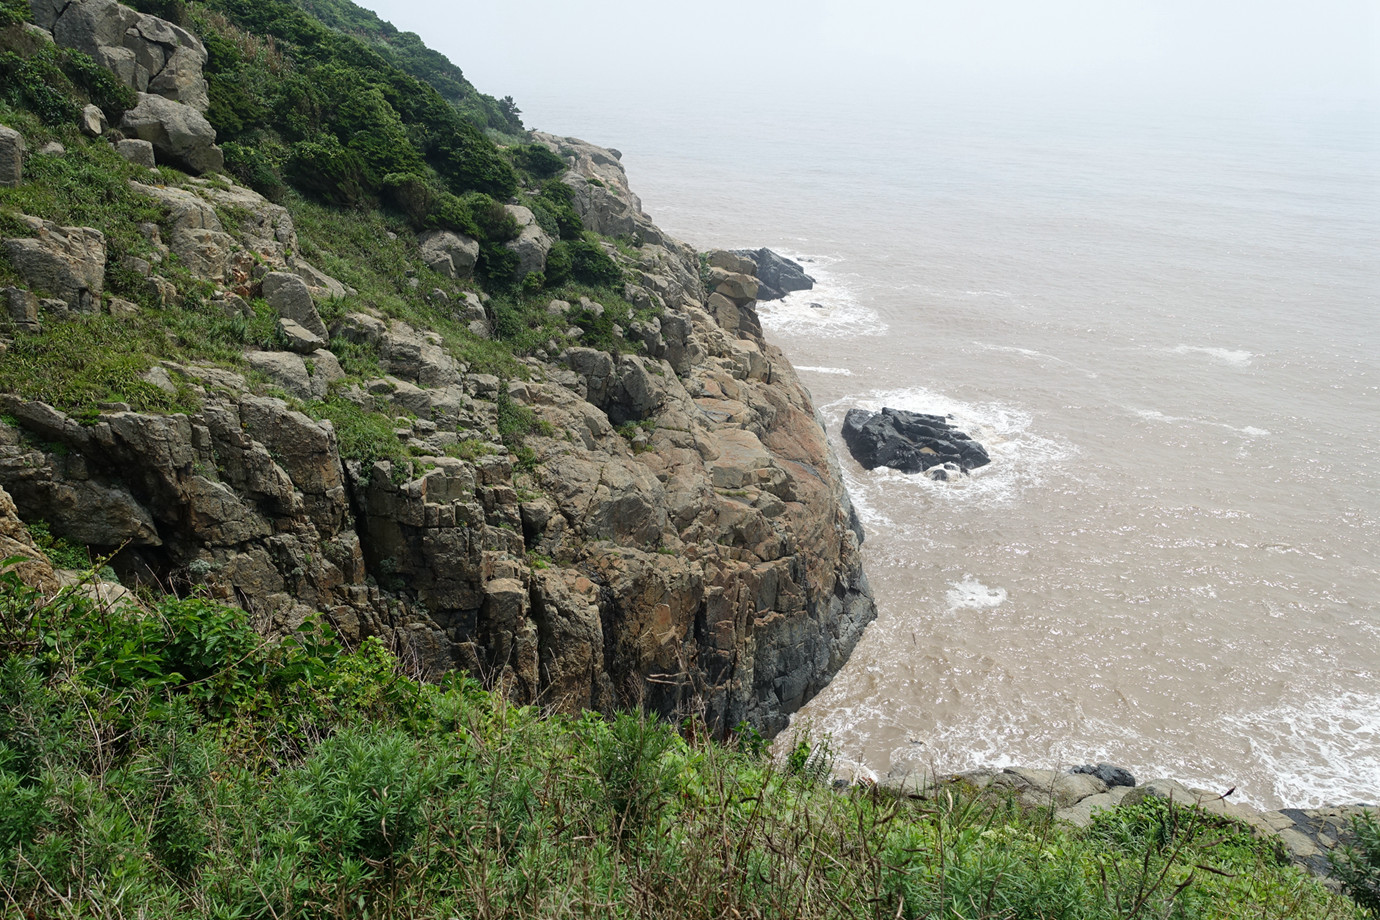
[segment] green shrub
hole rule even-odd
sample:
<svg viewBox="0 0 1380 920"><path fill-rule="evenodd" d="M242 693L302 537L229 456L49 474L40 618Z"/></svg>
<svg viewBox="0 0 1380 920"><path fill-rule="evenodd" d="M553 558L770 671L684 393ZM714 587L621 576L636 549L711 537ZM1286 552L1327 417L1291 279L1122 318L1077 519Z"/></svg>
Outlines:
<svg viewBox="0 0 1380 920"><path fill-rule="evenodd" d="M366 468L376 461L385 460L398 464L407 464L407 453L394 431L394 421L383 414L369 411L342 397L334 397L327 400L307 403L304 407L306 414L316 419L329 419L335 428L341 460L359 460Z"/></svg>
<svg viewBox="0 0 1380 920"><path fill-rule="evenodd" d="M586 284L601 287L621 288L625 280L625 275L599 243L586 240L576 240L569 243L572 265L571 274L577 280Z"/></svg>
<svg viewBox="0 0 1380 920"><path fill-rule="evenodd" d="M1339 881L1346 892L1373 917L1380 917L1380 818L1373 812L1353 815L1350 825L1355 841L1337 848L1328 854L1334 877Z"/></svg>
<svg viewBox="0 0 1380 920"><path fill-rule="evenodd" d="M567 167L563 159L542 144L525 144L513 149L513 158L519 168L538 179L548 179L564 171Z"/></svg>

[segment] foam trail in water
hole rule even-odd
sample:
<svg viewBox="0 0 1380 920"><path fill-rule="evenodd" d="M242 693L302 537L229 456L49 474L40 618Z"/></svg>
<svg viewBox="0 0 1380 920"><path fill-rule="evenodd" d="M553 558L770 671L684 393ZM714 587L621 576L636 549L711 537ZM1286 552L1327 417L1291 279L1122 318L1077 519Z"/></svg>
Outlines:
<svg viewBox="0 0 1380 920"><path fill-rule="evenodd" d="M1222 363L1241 367L1248 366L1256 355L1251 352L1243 350L1235 350L1218 347L1180 345L1171 350L1174 354L1185 355L1192 353L1199 353L1204 354Z"/></svg>
<svg viewBox="0 0 1380 920"><path fill-rule="evenodd" d="M1150 421L1177 424L1193 424L1221 428L1250 438L1270 437L1271 431L1252 426L1240 428L1220 422L1167 415L1156 410L1135 410L1137 416Z"/></svg>
<svg viewBox="0 0 1380 920"><path fill-rule="evenodd" d="M816 366L808 366L800 365L795 368L798 372L806 372L819 374L843 376L854 376L853 371L845 368L840 368Z"/></svg>
<svg viewBox="0 0 1380 920"><path fill-rule="evenodd" d="M1063 365L1072 368L1090 379L1096 379L1098 374L1075 365L1070 362L1052 355L1026 348L1013 346L1004 346L975 341L974 345L984 350L1000 353L1014 354L1034 360Z"/></svg>

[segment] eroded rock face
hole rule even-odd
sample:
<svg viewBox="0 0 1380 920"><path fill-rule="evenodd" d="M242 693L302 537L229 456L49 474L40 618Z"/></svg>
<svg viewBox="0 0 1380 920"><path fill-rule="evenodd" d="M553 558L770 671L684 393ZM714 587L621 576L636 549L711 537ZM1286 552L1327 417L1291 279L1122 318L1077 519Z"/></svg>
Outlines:
<svg viewBox="0 0 1380 920"><path fill-rule="evenodd" d="M150 142L158 155L195 173L201 173L220 170L224 164L223 152L215 144L215 131L202 114L192 106L150 93L139 93L137 105L125 113L120 126L123 132L136 138Z"/></svg>
<svg viewBox="0 0 1380 920"><path fill-rule="evenodd" d="M51 295L64 302L70 310L83 313L99 312L106 264L106 251L104 235L93 228L61 227L49 221L25 216L24 220L34 232L33 237L4 240L4 246L14 268L32 290Z"/></svg>
<svg viewBox="0 0 1380 920"><path fill-rule="evenodd" d="M141 93L152 93L204 112L209 106L208 89L202 70L209 56L198 38L175 24L151 15L138 12L113 0L32 0L32 11L39 26L50 31L58 45L81 51L115 73L126 86Z"/></svg>
<svg viewBox="0 0 1380 920"><path fill-rule="evenodd" d="M6 126L0 125L0 186L14 187L21 183L23 175L23 162L26 149L26 145L23 135L19 132Z"/></svg>
<svg viewBox="0 0 1380 920"><path fill-rule="evenodd" d="M813 278L806 273L803 266L766 248L754 250L739 250L736 254L750 261L753 267L749 271L760 281L759 300L780 300L790 293L812 289L815 283Z"/></svg>

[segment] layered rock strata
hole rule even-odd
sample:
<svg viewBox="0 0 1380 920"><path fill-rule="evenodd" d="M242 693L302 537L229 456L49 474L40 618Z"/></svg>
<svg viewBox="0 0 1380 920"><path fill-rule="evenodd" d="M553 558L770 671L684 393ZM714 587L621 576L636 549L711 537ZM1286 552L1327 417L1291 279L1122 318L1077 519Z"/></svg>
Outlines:
<svg viewBox="0 0 1380 920"><path fill-rule="evenodd" d="M569 138L545 139L573 167L567 176L586 226L638 235L635 259L609 246L631 277L625 297L656 315L619 332L640 346L637 354L558 346L526 360L525 379L501 381L458 362L436 334L379 314L301 259L289 213L227 180L135 188L162 206L165 219L142 229L148 239L216 289L212 299L234 315L256 296L279 315L280 350L252 350L245 362L297 400L321 399L328 391L395 418L396 461L342 460L339 431L311 407L266 395L233 369L166 362L149 370L148 383L195 393L202 407L190 415L155 415L110 403L93 419L76 420L42 403L0 396L0 480L25 520L46 520L54 533L113 556L122 580L201 588L282 630L320 613L350 642L379 635L422 674L465 669L518 699L568 711L638 706L666 715L700 712L721 732L745 722L772 734L840 668L875 612L859 554L862 535L810 398L781 352L762 337L750 264L728 253L714 254L706 288L697 252L658 231L632 195L615 153ZM25 274L35 289L74 310L138 308L102 298L96 276L77 278L78 268L97 265L96 240L77 254L82 228L51 228L47 269ZM449 287L432 293L481 336L493 326L481 298L458 285L473 265L466 241L427 237L418 251L441 266ZM378 356L382 376L346 386L333 347L362 348ZM500 414L527 411L537 423L521 465L499 438ZM177 298L153 261L134 266L160 298ZM516 243L535 271L546 254L536 232ZM30 290L13 290L10 310L39 319ZM346 296L329 329L315 304ZM590 300L577 315L604 310Z"/></svg>

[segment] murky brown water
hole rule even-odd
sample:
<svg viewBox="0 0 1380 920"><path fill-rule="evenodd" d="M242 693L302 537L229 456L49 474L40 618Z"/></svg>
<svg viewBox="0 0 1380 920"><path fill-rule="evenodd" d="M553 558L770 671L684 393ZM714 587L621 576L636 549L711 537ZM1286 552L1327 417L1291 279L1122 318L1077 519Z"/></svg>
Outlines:
<svg viewBox="0 0 1380 920"><path fill-rule="evenodd" d="M623 149L634 187L663 227L703 247L768 245L813 260L820 287L762 311L765 326L801 370L834 439L847 408L887 406L952 414L993 453L993 465L954 485L844 465L868 532L867 563L881 613L844 671L796 720L828 735L841 763L883 774L896 765L1071 764L1102 760L1225 789L1267 806L1380 799L1380 233L1375 121L1146 119L1091 111L1050 115L951 106L874 119L854 110L781 112L751 120L635 108L570 113L582 134Z"/></svg>

